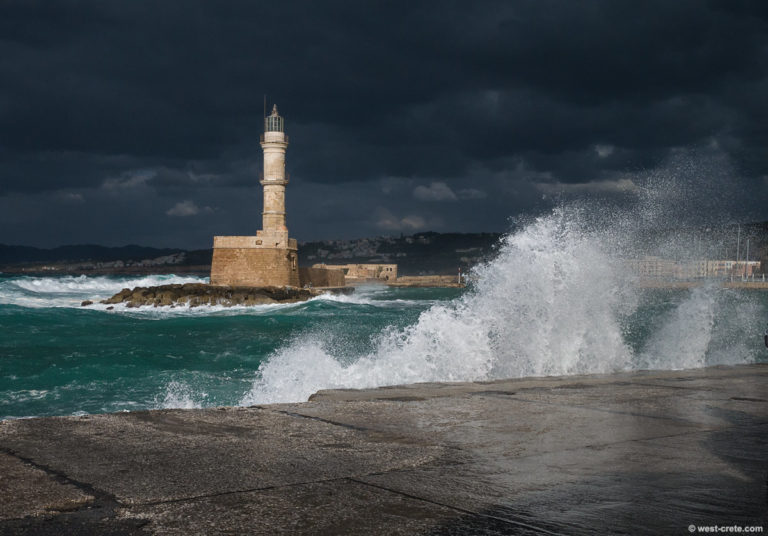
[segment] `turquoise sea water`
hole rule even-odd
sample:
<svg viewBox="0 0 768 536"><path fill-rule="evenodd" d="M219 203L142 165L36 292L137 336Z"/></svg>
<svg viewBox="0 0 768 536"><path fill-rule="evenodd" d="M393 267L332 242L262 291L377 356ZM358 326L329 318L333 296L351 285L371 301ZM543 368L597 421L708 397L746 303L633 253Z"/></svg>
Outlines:
<svg viewBox="0 0 768 536"><path fill-rule="evenodd" d="M321 332L333 337L341 359L371 347L371 338L389 326L404 326L415 321L421 311L438 301L451 300L461 292L454 289L360 289L354 299L319 299L297 304L234 309L226 308L118 310L106 311L106 306L80 307L81 300L107 297L125 286L203 279L156 276L139 279L108 277L0 277L0 418L121 411L163 407L187 407L238 404L252 387L259 365L279 348L300 337Z"/></svg>
<svg viewBox="0 0 768 536"><path fill-rule="evenodd" d="M626 312L613 310L617 333L606 325L603 332L587 333L588 324L568 315L585 314L578 307L561 310L566 301L544 310L521 291L509 296L487 296L481 284L470 290L361 288L351 297L327 297L296 304L233 309L218 308L106 310L106 306L79 307L82 300L105 298L124 287L205 279L157 275L144 278L94 277L0 277L0 418L79 414L171 407L200 407L304 399L314 390L325 387L359 387L417 381L486 379L496 377L579 373L644 368L694 368L711 364L764 361L768 351L762 343L762 326L768 310L768 294L715 288L692 291L637 291L634 307Z"/></svg>

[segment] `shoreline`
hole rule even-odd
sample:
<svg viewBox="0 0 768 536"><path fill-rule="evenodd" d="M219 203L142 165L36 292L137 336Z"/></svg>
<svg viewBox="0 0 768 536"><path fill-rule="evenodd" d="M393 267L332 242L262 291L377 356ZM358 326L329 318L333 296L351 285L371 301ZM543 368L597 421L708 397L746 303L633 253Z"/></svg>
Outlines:
<svg viewBox="0 0 768 536"><path fill-rule="evenodd" d="M764 525L768 430L768 363L673 371L648 371L579 376L513 379L478 382L416 384L360 390L320 390L308 402L220 408L151 411L0 421L0 469L10 477L0 482L0 532L23 534L72 532L129 534L190 533L207 526L215 533L446 533L528 533L685 532L690 524Z"/></svg>

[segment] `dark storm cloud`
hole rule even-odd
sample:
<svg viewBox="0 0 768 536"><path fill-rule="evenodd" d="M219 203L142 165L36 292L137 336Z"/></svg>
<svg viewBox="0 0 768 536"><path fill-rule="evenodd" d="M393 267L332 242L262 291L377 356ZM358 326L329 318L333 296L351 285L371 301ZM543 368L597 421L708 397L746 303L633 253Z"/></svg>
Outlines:
<svg viewBox="0 0 768 536"><path fill-rule="evenodd" d="M719 154L730 161L729 168L754 189L751 199L767 192L768 5L761 1L663 2L530 0L511 2L123 2L5 2L0 9L0 192L5 212L0 240L47 244L83 241L131 241L157 245L207 245L212 234L251 232L259 225L260 198L257 184L263 92L280 105L291 140L287 165L294 179L288 191L289 224L299 239L328 238L412 230L502 230L513 215L543 207L542 193L624 192L633 174L666 165L671 153L685 147Z"/></svg>

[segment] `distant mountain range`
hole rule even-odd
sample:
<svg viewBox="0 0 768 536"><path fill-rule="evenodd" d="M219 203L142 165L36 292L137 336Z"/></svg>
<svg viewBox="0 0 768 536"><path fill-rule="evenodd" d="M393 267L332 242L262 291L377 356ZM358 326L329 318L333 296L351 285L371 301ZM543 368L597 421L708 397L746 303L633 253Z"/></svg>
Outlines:
<svg viewBox="0 0 768 536"><path fill-rule="evenodd" d="M459 268L465 270L471 266L491 257L501 237L500 233L446 233L424 232L409 236L368 238L353 240L334 240L299 244L299 262L303 265L317 264L390 263L398 264L398 270L401 275L455 274Z"/></svg>
<svg viewBox="0 0 768 536"><path fill-rule="evenodd" d="M365 238L350 240L333 240L299 243L299 264L306 267L315 264L397 263L400 275L451 275L492 257L501 237L500 233L447 233L423 232L407 236ZM176 248L155 248L132 245L120 247L109 247L94 245L76 245L45 249L0 244L0 272L36 272L40 271L65 273L170 272L207 272L210 268L212 249L190 251ZM636 237L638 249L634 254L641 256L643 251L656 251L671 237L675 238L670 254L681 252L708 258L735 258L737 247L737 236L740 237L740 258L744 259L745 251L749 245L750 259L768 261L768 222L709 228L664 229L651 232L643 237Z"/></svg>
<svg viewBox="0 0 768 536"><path fill-rule="evenodd" d="M9 265L25 263L74 262L106 262L122 260L138 260L161 257L180 253L185 250L180 249L144 247L136 245L131 245L119 247L110 247L95 245L72 245L62 246L50 249L43 249L25 246L16 246L0 244L0 265Z"/></svg>
<svg viewBox="0 0 768 536"><path fill-rule="evenodd" d="M383 237L299 243L299 260L302 267L318 263L335 264L364 263L397 263L401 275L441 274L453 274L460 268L465 270L470 266L489 258L502 235L498 233L445 233L426 232L397 238ZM174 248L157 248L137 246L110 247L95 245L72 245L48 249L0 244L0 271L118 272L123 270L138 271L154 271L159 268L168 271L178 268L206 270L210 265L213 250L208 249L191 251Z"/></svg>

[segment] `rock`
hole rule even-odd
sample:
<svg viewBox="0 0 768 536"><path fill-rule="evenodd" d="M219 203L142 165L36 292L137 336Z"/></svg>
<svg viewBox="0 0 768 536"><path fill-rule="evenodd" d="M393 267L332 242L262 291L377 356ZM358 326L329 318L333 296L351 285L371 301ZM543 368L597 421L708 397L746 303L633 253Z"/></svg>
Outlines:
<svg viewBox="0 0 768 536"><path fill-rule="evenodd" d="M101 302L101 303L110 304L123 303L121 302L125 301L132 293L131 289L125 288L110 298Z"/></svg>
<svg viewBox="0 0 768 536"><path fill-rule="evenodd" d="M125 289L100 303L113 304L122 303L129 308L134 308L143 306L162 307L173 307L185 305L196 307L207 305L221 305L227 307L238 305L258 305L276 303L286 303L304 301L322 292L312 289L302 289L290 287L283 288L273 287L244 287L212 286L207 284L194 283L163 285L155 287L137 287L133 289Z"/></svg>
<svg viewBox="0 0 768 536"><path fill-rule="evenodd" d="M89 300L84 300L83 302L82 300L81 306L88 306L93 304L93 302Z"/></svg>

